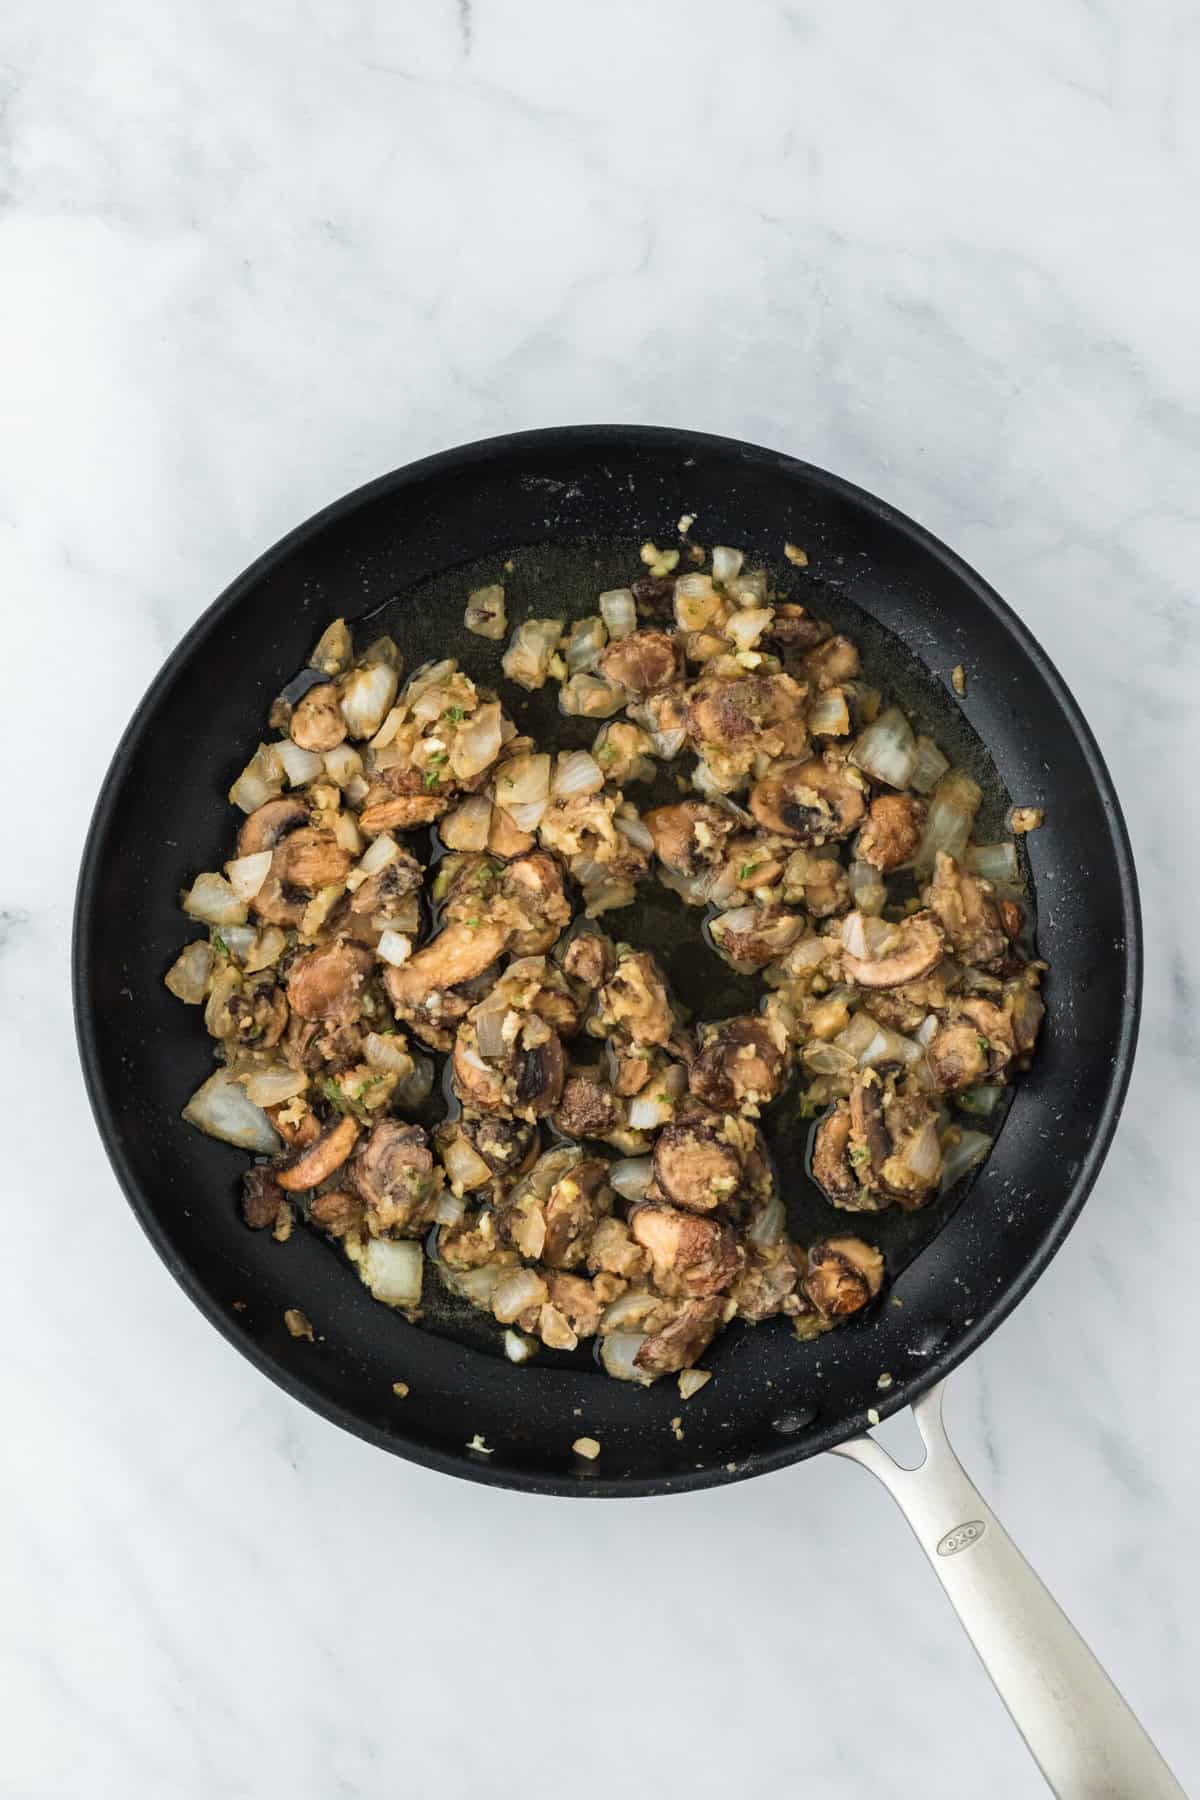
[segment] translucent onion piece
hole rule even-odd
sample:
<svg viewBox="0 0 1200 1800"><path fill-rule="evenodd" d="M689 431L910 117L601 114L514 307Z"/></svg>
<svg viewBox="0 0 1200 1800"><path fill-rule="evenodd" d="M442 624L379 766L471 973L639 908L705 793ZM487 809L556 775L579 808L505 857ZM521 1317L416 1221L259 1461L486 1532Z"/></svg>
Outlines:
<svg viewBox="0 0 1200 1800"><path fill-rule="evenodd" d="M648 853L653 851L654 841L649 829L635 812L631 809L614 815L614 827L636 848Z"/></svg>
<svg viewBox="0 0 1200 1800"><path fill-rule="evenodd" d="M938 851L957 859L963 855L982 797L980 788L965 771L954 769L942 778L930 798L925 830L914 861L915 871L919 878L932 872Z"/></svg>
<svg viewBox="0 0 1200 1800"><path fill-rule="evenodd" d="M377 947L378 956L390 965L398 967L408 960L412 952L412 944L410 938L389 927L381 933Z"/></svg>
<svg viewBox="0 0 1200 1800"><path fill-rule="evenodd" d="M349 734L359 739L372 737L379 729L394 700L398 683L397 671L389 662L381 661L352 671L342 679L340 697L341 709Z"/></svg>
<svg viewBox="0 0 1200 1800"><path fill-rule="evenodd" d="M226 864L226 873L234 893L239 900L248 902L259 892L269 872L273 858L273 851L267 850L233 860Z"/></svg>
<svg viewBox="0 0 1200 1800"><path fill-rule="evenodd" d="M466 1204L460 1193L457 1195L451 1191L443 1190L438 1199L435 1210L435 1221L441 1225L454 1225L460 1222L466 1213Z"/></svg>
<svg viewBox="0 0 1200 1800"><path fill-rule="evenodd" d="M474 1306L485 1311L490 1310L491 1297L504 1269L495 1264L464 1271L453 1271L442 1265L444 1277L450 1287L465 1298Z"/></svg>
<svg viewBox="0 0 1200 1800"><path fill-rule="evenodd" d="M954 1140L946 1143L939 1186L941 1192L945 1192L988 1155L993 1141L986 1133L964 1130L957 1133Z"/></svg>
<svg viewBox="0 0 1200 1800"><path fill-rule="evenodd" d="M644 1198L653 1174L652 1158L646 1157L620 1159L609 1166L608 1179L611 1185L623 1199L634 1201Z"/></svg>
<svg viewBox="0 0 1200 1800"><path fill-rule="evenodd" d="M786 1216L784 1204L778 1193L772 1192L756 1213L746 1233L750 1241L760 1248L772 1247L782 1241L786 1228Z"/></svg>
<svg viewBox="0 0 1200 1800"><path fill-rule="evenodd" d="M288 783L292 787L302 787L325 772L324 757L320 754L303 749L288 739L283 739L272 747L285 773Z"/></svg>
<svg viewBox="0 0 1200 1800"><path fill-rule="evenodd" d="M530 691L539 689L545 684L551 657L562 633L564 621L560 619L530 619L517 627L502 660L502 668L507 678Z"/></svg>
<svg viewBox="0 0 1200 1800"><path fill-rule="evenodd" d="M1007 887L1018 884L1020 875L1016 844L1010 841L987 845L969 845L966 849L963 858L964 865L969 872L984 879Z"/></svg>
<svg viewBox="0 0 1200 1800"><path fill-rule="evenodd" d="M930 793L950 767L949 761L931 739L924 735L917 737L915 746L916 756L909 784L916 792L923 794Z"/></svg>
<svg viewBox="0 0 1200 1800"><path fill-rule="evenodd" d="M581 673L571 677L560 690L560 707L566 715L596 718L609 718L620 709L627 697L624 687L591 674Z"/></svg>
<svg viewBox="0 0 1200 1800"><path fill-rule="evenodd" d="M537 1341L514 1329L509 1328L504 1331L503 1339L505 1355L509 1361L519 1365L530 1361L536 1354L539 1347Z"/></svg>
<svg viewBox="0 0 1200 1800"><path fill-rule="evenodd" d="M900 1152L900 1162L919 1183L931 1183L938 1177L942 1164L942 1151L935 1123L931 1118L918 1130Z"/></svg>
<svg viewBox="0 0 1200 1800"><path fill-rule="evenodd" d="M266 934L257 932L252 925L242 925L226 926L217 932L230 956L244 968L248 968L251 960ZM267 928L267 930L278 930L278 928Z"/></svg>
<svg viewBox="0 0 1200 1800"><path fill-rule="evenodd" d="M413 1059L405 1047L405 1041L398 1033L380 1034L372 1032L367 1035L364 1044L364 1058L372 1069L406 1078L413 1072Z"/></svg>
<svg viewBox="0 0 1200 1800"><path fill-rule="evenodd" d="M245 1150L268 1155L280 1149L280 1140L265 1113L250 1100L243 1086L228 1069L222 1068L209 1077L192 1096L182 1114L183 1119L206 1134Z"/></svg>
<svg viewBox="0 0 1200 1800"><path fill-rule="evenodd" d="M649 1386L654 1378L636 1366L635 1359L646 1339L647 1334L617 1331L602 1338L600 1352L601 1360L606 1373L614 1378Z"/></svg>
<svg viewBox="0 0 1200 1800"><path fill-rule="evenodd" d="M848 874L851 894L856 910L865 915L880 916L887 899L887 890L881 872L868 863L856 859L850 863Z"/></svg>
<svg viewBox="0 0 1200 1800"><path fill-rule="evenodd" d="M495 641L502 639L506 629L505 589L499 584L490 584L469 593L464 622L467 629L476 635Z"/></svg>
<svg viewBox="0 0 1200 1800"><path fill-rule="evenodd" d="M522 1267L505 1273L497 1283L492 1296L492 1309L494 1317L502 1324L511 1324L531 1307L543 1305L548 1298L548 1289L541 1277L532 1269Z"/></svg>
<svg viewBox="0 0 1200 1800"><path fill-rule="evenodd" d="M753 649L774 618L773 608L750 607L742 610L729 619L725 628L726 634L734 643L737 650L744 651Z"/></svg>
<svg viewBox="0 0 1200 1800"><path fill-rule="evenodd" d="M260 744L254 755L229 791L228 800L247 814L281 793L284 785L284 773L273 746Z"/></svg>
<svg viewBox="0 0 1200 1800"><path fill-rule="evenodd" d="M523 804L511 805L505 809L514 826L520 831L526 833L534 831L540 823L548 804L547 800L543 800Z"/></svg>
<svg viewBox="0 0 1200 1800"><path fill-rule="evenodd" d="M283 1103L300 1095L308 1086L308 1078L303 1071L294 1070L284 1062L242 1072L239 1077L247 1095L256 1105L263 1108Z"/></svg>
<svg viewBox="0 0 1200 1800"><path fill-rule="evenodd" d="M599 609L610 639L618 641L632 634L637 628L636 605L632 591L627 588L604 591L599 597Z"/></svg>
<svg viewBox="0 0 1200 1800"><path fill-rule="evenodd" d="M421 1300L423 1264L422 1250L419 1243L409 1240L400 1241L374 1238L369 1240L360 1267L361 1276L375 1298L388 1305L409 1308L417 1306Z"/></svg>
<svg viewBox="0 0 1200 1800"><path fill-rule="evenodd" d="M355 777L361 775L363 767L362 754L346 742L325 753L323 759L325 772L331 781L340 788L344 789Z"/></svg>
<svg viewBox="0 0 1200 1800"><path fill-rule="evenodd" d="M807 723L810 736L844 736L851 730L851 720L844 692L836 686L817 696L809 710Z"/></svg>
<svg viewBox="0 0 1200 1800"><path fill-rule="evenodd" d="M487 1185L491 1179L491 1170L466 1137L460 1133L447 1142L441 1152L441 1158L447 1174L454 1188L460 1191L471 1191Z"/></svg>
<svg viewBox="0 0 1200 1800"><path fill-rule="evenodd" d="M189 916L211 925L219 926L245 924L247 917L246 904L239 899L228 881L219 874L207 872L199 875L181 902L182 910Z"/></svg>
<svg viewBox="0 0 1200 1800"><path fill-rule="evenodd" d="M484 795L473 795L441 820L438 829L439 835L448 849L455 851L481 852L486 849L492 818L492 802Z"/></svg>
<svg viewBox="0 0 1200 1800"><path fill-rule="evenodd" d="M353 654L351 632L344 619L340 618L333 621L322 634L310 656L308 666L328 677L333 677L343 672L350 664Z"/></svg>
<svg viewBox="0 0 1200 1800"><path fill-rule="evenodd" d="M693 1397L711 1378L711 1372L694 1368L681 1370L678 1377L678 1385L681 1398L686 1401Z"/></svg>
<svg viewBox="0 0 1200 1800"><path fill-rule="evenodd" d="M1000 1086L981 1084L958 1093L956 1103L960 1109L974 1116L989 1117L1000 1104L1005 1090Z"/></svg>
<svg viewBox="0 0 1200 1800"><path fill-rule="evenodd" d="M500 752L502 745L502 710L499 703L489 703L479 707L469 720L458 729L451 748L450 765L455 776L462 781L470 780L492 764Z"/></svg>
<svg viewBox="0 0 1200 1800"><path fill-rule="evenodd" d="M910 724L899 708L889 707L861 733L852 750L850 760L875 780L898 789L909 786L916 759L915 739Z"/></svg>
<svg viewBox="0 0 1200 1800"><path fill-rule="evenodd" d="M510 1010L507 1000L493 995L474 1010L473 1016L479 1052L482 1057L497 1060L505 1057L509 1046L503 1034L504 1022Z"/></svg>
<svg viewBox="0 0 1200 1800"><path fill-rule="evenodd" d="M551 775L551 758L547 753L520 755L507 760L497 772L495 784L495 798L497 803L511 811L514 805L545 801L549 795Z"/></svg>
<svg viewBox="0 0 1200 1800"><path fill-rule="evenodd" d="M195 1005L203 1002L213 966L215 953L211 944L204 940L196 940L186 946L164 978L164 984L171 993L186 1004Z"/></svg>
<svg viewBox="0 0 1200 1800"><path fill-rule="evenodd" d="M687 574L676 582L673 605L676 621L681 630L691 633L703 631L723 613L726 605L715 589L711 577L705 574Z"/></svg>
<svg viewBox="0 0 1200 1800"><path fill-rule="evenodd" d="M724 584L733 581L740 574L744 560L744 551L721 545L714 547L712 555L712 577L714 581Z"/></svg>
<svg viewBox="0 0 1200 1800"><path fill-rule="evenodd" d="M561 755L559 759L553 782L552 791L555 797L566 800L600 791L603 787L605 778L600 766L589 752L580 750Z"/></svg>
<svg viewBox="0 0 1200 1800"><path fill-rule="evenodd" d="M594 669L597 659L607 643L607 630L603 619L598 615L592 615L576 622L571 628L562 646L562 656L569 673L573 675Z"/></svg>

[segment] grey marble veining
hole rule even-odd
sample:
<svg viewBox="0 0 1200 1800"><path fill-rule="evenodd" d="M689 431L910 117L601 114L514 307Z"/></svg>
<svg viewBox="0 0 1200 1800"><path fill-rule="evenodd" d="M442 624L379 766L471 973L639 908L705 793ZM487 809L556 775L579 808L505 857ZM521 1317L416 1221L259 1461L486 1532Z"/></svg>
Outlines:
<svg viewBox="0 0 1200 1800"><path fill-rule="evenodd" d="M265 0L259 5L11 0L0 23L0 578L10 779L0 871L0 1066L7 1103L0 1300L5 1418L0 1793L15 1800L220 1800L510 1793L865 1796L1033 1796L1041 1784L886 1497L860 1471L831 1460L719 1494L591 1508L481 1493L384 1458L305 1412L254 1375L185 1302L142 1237L112 1179L82 1098L66 986L70 903L80 841L103 768L138 695L197 612L261 549L331 497L413 456L500 429L601 418L683 423L787 448L882 493L950 542L1013 602L1067 676L1097 733L1128 811L1149 923L1145 1026L1127 1117L1084 1217L1030 1298L952 1383L948 1416L967 1463L1188 1782L1200 1785L1195 1699L1194 1177L1186 1118L1200 1072L1195 941L1200 382L1196 335L1200 27L1184 0L1013 0L1002 8L662 0L586 11L547 0Z"/></svg>

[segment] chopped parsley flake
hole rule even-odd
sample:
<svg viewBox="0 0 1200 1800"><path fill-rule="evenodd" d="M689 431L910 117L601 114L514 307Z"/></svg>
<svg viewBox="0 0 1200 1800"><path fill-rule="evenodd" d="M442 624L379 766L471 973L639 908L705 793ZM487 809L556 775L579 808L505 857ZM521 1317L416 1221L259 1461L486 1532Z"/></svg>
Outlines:
<svg viewBox="0 0 1200 1800"><path fill-rule="evenodd" d="M466 715L464 709L458 706L451 706L442 716L454 723L460 722Z"/></svg>
<svg viewBox="0 0 1200 1800"><path fill-rule="evenodd" d="M231 954L226 941L218 930L213 929L211 933L211 941L214 948L221 954L228 956Z"/></svg>

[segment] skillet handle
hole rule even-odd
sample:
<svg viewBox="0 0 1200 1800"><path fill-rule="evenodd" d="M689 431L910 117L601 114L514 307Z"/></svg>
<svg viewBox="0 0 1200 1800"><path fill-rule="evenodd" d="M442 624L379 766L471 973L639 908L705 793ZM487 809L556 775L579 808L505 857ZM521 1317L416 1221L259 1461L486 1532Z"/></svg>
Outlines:
<svg viewBox="0 0 1200 1800"><path fill-rule="evenodd" d="M1058 1800L1187 1800L1184 1793L1126 1702L993 1514L954 1455L942 1419L943 1382L916 1401L913 1410L927 1453L918 1469L902 1468L871 1435L853 1439L836 1449L877 1476L894 1497L930 1561L988 1673Z"/></svg>

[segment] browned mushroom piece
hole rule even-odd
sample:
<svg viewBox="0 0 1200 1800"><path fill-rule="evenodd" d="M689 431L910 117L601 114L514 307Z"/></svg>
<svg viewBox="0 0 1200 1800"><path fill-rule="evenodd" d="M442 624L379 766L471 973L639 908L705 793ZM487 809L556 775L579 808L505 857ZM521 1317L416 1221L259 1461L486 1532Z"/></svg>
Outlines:
<svg viewBox="0 0 1200 1800"><path fill-rule="evenodd" d="M286 1146L296 1151L313 1142L320 1134L321 1127L318 1118L304 1102L288 1101L263 1108Z"/></svg>
<svg viewBox="0 0 1200 1800"><path fill-rule="evenodd" d="M988 1078L1001 1076L1017 1052L1011 1005L999 1006L985 999L976 997L961 1001L957 1009L959 1016L977 1035L977 1047L984 1059Z"/></svg>
<svg viewBox="0 0 1200 1800"><path fill-rule="evenodd" d="M852 641L841 635L835 635L826 639L804 656L802 666L806 676L813 686L819 689L834 687L853 679L860 673L861 665L859 653Z"/></svg>
<svg viewBox="0 0 1200 1800"><path fill-rule="evenodd" d="M855 1237L827 1239L812 1246L808 1254L808 1272L803 1281L804 1291L811 1302L826 1319L839 1319L860 1310L876 1297L882 1288L884 1272L883 1260L878 1250Z"/></svg>
<svg viewBox="0 0 1200 1800"><path fill-rule="evenodd" d="M927 1056L938 1087L945 1092L953 1092L968 1088L983 1080L988 1068L988 1054L978 1028L968 1022L950 1022L939 1029L927 1046Z"/></svg>
<svg viewBox="0 0 1200 1800"><path fill-rule="evenodd" d="M682 1303L671 1320L646 1337L634 1359L636 1367L652 1376L675 1372L692 1365L711 1341L724 1317L726 1303L719 1295L711 1298L692 1299Z"/></svg>
<svg viewBox="0 0 1200 1800"><path fill-rule="evenodd" d="M612 1193L607 1183L607 1164L599 1158L590 1158L574 1147L561 1147L545 1153L507 1195L497 1213L501 1237L524 1256L560 1270L581 1267L585 1263L590 1242L600 1220L612 1211Z"/></svg>
<svg viewBox="0 0 1200 1800"><path fill-rule="evenodd" d="M688 730L693 743L702 750L733 751L755 742L766 729L803 718L804 689L787 675L757 675L731 678L705 677L693 688L688 711ZM798 731L799 743L790 746L782 737L774 748L776 755L786 748L802 751L805 746L803 729Z"/></svg>
<svg viewBox="0 0 1200 1800"><path fill-rule="evenodd" d="M361 945L345 942L336 942L304 953L292 962L287 976L287 998L293 1013L306 1020L354 1021L361 1013L363 986L373 966L372 953Z"/></svg>
<svg viewBox="0 0 1200 1800"><path fill-rule="evenodd" d="M275 849L280 841L290 833L308 824L310 815L307 802L294 795L267 802L250 813L244 821L238 833L238 856L243 857Z"/></svg>
<svg viewBox="0 0 1200 1800"><path fill-rule="evenodd" d="M709 925L709 934L714 947L735 968L748 973L765 967L784 955L807 931L807 922L804 914L775 906L756 907L742 906L716 916Z"/></svg>
<svg viewBox="0 0 1200 1800"><path fill-rule="evenodd" d="M282 1037L288 1022L289 1012L287 998L271 976L251 980L239 993L232 994L226 1004L233 1029L233 1036L239 1044L260 1049L273 1048Z"/></svg>
<svg viewBox="0 0 1200 1800"><path fill-rule="evenodd" d="M832 765L821 759L785 762L772 768L751 790L749 803L752 814L765 828L812 846L847 837L860 824L866 809L866 798L854 772L844 765Z"/></svg>
<svg viewBox="0 0 1200 1800"><path fill-rule="evenodd" d="M606 1282L619 1288L622 1284L612 1282L612 1277L602 1277L596 1283L581 1276L550 1270L545 1277L550 1305L564 1318L569 1329L577 1339L595 1336L603 1308L608 1302L605 1287Z"/></svg>
<svg viewBox="0 0 1200 1800"><path fill-rule="evenodd" d="M598 670L606 680L617 683L639 698L670 686L682 671L683 660L681 649L674 637L663 631L651 629L638 631L609 645L598 660Z"/></svg>
<svg viewBox="0 0 1200 1800"><path fill-rule="evenodd" d="M248 1227L257 1230L273 1226L285 1201L284 1193L276 1181L274 1173L266 1164L253 1166L245 1171L242 1177L242 1216Z"/></svg>
<svg viewBox="0 0 1200 1800"><path fill-rule="evenodd" d="M336 1021L308 1020L294 1014L289 1021L282 1046L284 1058L291 1067L312 1074L320 1073L329 1074L363 1061L364 1051L364 1034L359 1021Z"/></svg>
<svg viewBox="0 0 1200 1800"><path fill-rule="evenodd" d="M597 1070L580 1070L567 1075L559 1103L550 1120L554 1128L568 1138L605 1138L624 1123L625 1110L620 1099Z"/></svg>
<svg viewBox="0 0 1200 1800"><path fill-rule="evenodd" d="M516 957L534 956L549 950L571 919L572 909L564 891L561 869L556 859L544 851L538 850L517 858L505 866L501 878L501 907L499 915L502 922L507 910L511 911L513 926L510 948Z"/></svg>
<svg viewBox="0 0 1200 1800"><path fill-rule="evenodd" d="M891 988L912 982L929 973L942 960L945 953L945 941L938 920L929 912L921 912L895 924L856 913L849 914L843 925L843 966L846 978L862 988ZM851 946L861 947L863 954L851 953Z"/></svg>
<svg viewBox="0 0 1200 1800"><path fill-rule="evenodd" d="M666 1125L658 1135L653 1152L654 1183L660 1195L676 1204L697 1212L707 1212L733 1199L741 1183L742 1163L737 1150L714 1126L703 1120L688 1120Z"/></svg>
<svg viewBox="0 0 1200 1800"><path fill-rule="evenodd" d="M663 973L652 954L623 947L619 950L616 967L600 993L598 1023L602 1030L614 1028L637 1045L666 1045L676 1029L675 1015Z"/></svg>
<svg viewBox="0 0 1200 1800"><path fill-rule="evenodd" d="M299 889L311 894L324 887L343 881L353 865L350 855L337 841L332 832L320 828L305 826L287 834L274 851L270 873L286 888Z"/></svg>
<svg viewBox="0 0 1200 1800"><path fill-rule="evenodd" d="M585 928L576 932L560 949L559 955L563 971L570 979L579 983L591 994L596 993L608 978L616 965L616 950L611 940L601 931L591 928Z"/></svg>
<svg viewBox="0 0 1200 1800"><path fill-rule="evenodd" d="M434 1163L426 1132L419 1126L386 1119L376 1124L356 1153L350 1170L352 1183L366 1207L366 1223L371 1234L414 1235L432 1222L444 1173Z"/></svg>
<svg viewBox="0 0 1200 1800"><path fill-rule="evenodd" d="M303 1191L318 1186L344 1164L352 1151L360 1129L354 1118L344 1115L312 1142L295 1154L291 1160L276 1168L276 1181L288 1193Z"/></svg>
<svg viewBox="0 0 1200 1800"><path fill-rule="evenodd" d="M676 576L659 576L647 574L637 578L630 584L639 617L656 622L672 620Z"/></svg>
<svg viewBox="0 0 1200 1800"><path fill-rule="evenodd" d="M560 1038L539 1019L530 1019L502 1057L492 1058L481 1054L476 1024L469 1017L460 1024L453 1044L452 1075L454 1090L463 1104L485 1114L508 1113L531 1122L552 1112L560 1099L565 1073L565 1055Z"/></svg>
<svg viewBox="0 0 1200 1800"><path fill-rule="evenodd" d="M523 1173L536 1159L540 1145L540 1137L537 1125L531 1121L475 1114L466 1110L458 1121L458 1127L495 1176L510 1177Z"/></svg>
<svg viewBox="0 0 1200 1800"><path fill-rule="evenodd" d="M307 1213L308 1219L330 1235L339 1238L360 1232L364 1221L364 1208L361 1200L354 1192L338 1188L314 1195L308 1204Z"/></svg>
<svg viewBox="0 0 1200 1800"><path fill-rule="evenodd" d="M668 1204L648 1202L636 1205L629 1214L629 1224L633 1237L651 1257L653 1282L660 1293L672 1297L706 1296L724 1292L736 1277L743 1258L729 1225Z"/></svg>
<svg viewBox="0 0 1200 1800"><path fill-rule="evenodd" d="M804 1304L798 1293L801 1271L794 1246L785 1242L762 1247L751 1242L746 1247L744 1264L730 1291L739 1318L754 1324L781 1314L794 1315L803 1310Z"/></svg>
<svg viewBox="0 0 1200 1800"><path fill-rule="evenodd" d="M389 921L398 916L403 907L420 890L424 872L421 864L410 852L402 849L382 868L362 882L350 897L350 909L354 914Z"/></svg>
<svg viewBox="0 0 1200 1800"><path fill-rule="evenodd" d="M832 1204L845 1208L855 1209L861 1184L854 1166L850 1159L851 1139L851 1120L848 1103L841 1100L819 1125L814 1138L812 1161L813 1177Z"/></svg>
<svg viewBox="0 0 1200 1800"><path fill-rule="evenodd" d="M911 860L919 844L924 824L925 808L920 801L905 793L880 794L872 801L867 820L860 833L857 846L859 858L883 872L890 871Z"/></svg>
<svg viewBox="0 0 1200 1800"><path fill-rule="evenodd" d="M371 785L359 814L358 824L364 834L373 837L385 831L407 830L436 821L447 809L457 793L453 786L442 788L426 786L426 777L417 768L396 766L384 772L382 779Z"/></svg>
<svg viewBox="0 0 1200 1800"><path fill-rule="evenodd" d="M332 750L345 741L346 727L341 710L337 685L323 682L311 688L293 708L289 726L289 736L303 750L320 753Z"/></svg>
<svg viewBox="0 0 1200 1800"><path fill-rule="evenodd" d="M565 1076L565 1054L560 1039L552 1032L536 1043L522 1047L518 1053L513 1112L529 1120L539 1119L552 1112L560 1097Z"/></svg>
<svg viewBox="0 0 1200 1800"><path fill-rule="evenodd" d="M787 653L800 654L810 651L829 636L829 628L824 623L809 616L803 606L793 603L780 603L775 606L773 619L762 640L769 645L778 647Z"/></svg>
<svg viewBox="0 0 1200 1800"><path fill-rule="evenodd" d="M954 859L939 851L936 857L933 879L927 891L927 904L938 920L950 945L963 961L981 970L1000 965L1008 955L1009 939L995 898L988 885L964 871Z"/></svg>
<svg viewBox="0 0 1200 1800"><path fill-rule="evenodd" d="M1036 990L1024 975L1015 981L1006 984L1005 991L1008 997L1014 1045L1018 1054L1024 1056L1033 1050L1045 1012L1045 1006Z"/></svg>
<svg viewBox="0 0 1200 1800"><path fill-rule="evenodd" d="M641 1280L648 1272L650 1259L647 1252L636 1243L628 1225L623 1219L610 1215L599 1222L591 1238L587 1253L587 1267L594 1272L607 1272L631 1281Z"/></svg>
<svg viewBox="0 0 1200 1800"><path fill-rule="evenodd" d="M849 1158L861 1181L869 1182L879 1173L892 1151L892 1139L885 1119L883 1087L875 1071L868 1069L858 1073L852 1082L849 1100L851 1129L850 1136Z"/></svg>
<svg viewBox="0 0 1200 1800"><path fill-rule="evenodd" d="M420 1007L431 993L456 988L482 975L497 959L508 944L507 929L482 919L477 927L458 922L450 924L401 966L388 969L384 978L384 985L399 1017Z"/></svg>
<svg viewBox="0 0 1200 1800"><path fill-rule="evenodd" d="M683 876L690 877L720 862L726 841L737 828L737 820L731 813L709 803L693 800L657 808L643 815L643 823L652 835L656 854L665 866Z"/></svg>
<svg viewBox="0 0 1200 1800"><path fill-rule="evenodd" d="M786 1059L764 1018L748 1015L724 1021L706 1032L700 1053L689 1071L690 1091L705 1104L719 1111L761 1106L777 1096L785 1075Z"/></svg>
<svg viewBox="0 0 1200 1800"><path fill-rule="evenodd" d="M910 1082L889 1080L882 1108L891 1149L871 1178L877 1180L885 1198L893 1200L905 1210L914 1210L925 1204L935 1189L942 1167L942 1151L937 1125L937 1115L929 1096Z"/></svg>

